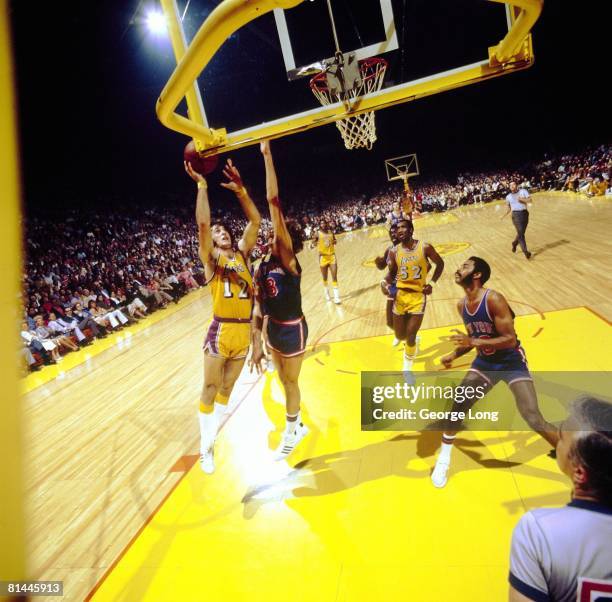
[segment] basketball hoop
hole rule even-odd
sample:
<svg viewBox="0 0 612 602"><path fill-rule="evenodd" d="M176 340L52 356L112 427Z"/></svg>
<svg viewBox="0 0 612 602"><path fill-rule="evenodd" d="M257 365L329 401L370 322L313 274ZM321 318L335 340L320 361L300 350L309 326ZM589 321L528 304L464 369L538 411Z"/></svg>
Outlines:
<svg viewBox="0 0 612 602"><path fill-rule="evenodd" d="M323 106L342 102L349 108L352 101L364 95L381 89L388 62L383 58L369 58L359 61L360 78L352 89L341 92L331 90L328 84L327 70L319 73L310 79L310 87L313 93ZM336 126L339 130L347 149L360 148L367 148L369 151L376 140L375 115L374 110L351 117L336 121Z"/></svg>

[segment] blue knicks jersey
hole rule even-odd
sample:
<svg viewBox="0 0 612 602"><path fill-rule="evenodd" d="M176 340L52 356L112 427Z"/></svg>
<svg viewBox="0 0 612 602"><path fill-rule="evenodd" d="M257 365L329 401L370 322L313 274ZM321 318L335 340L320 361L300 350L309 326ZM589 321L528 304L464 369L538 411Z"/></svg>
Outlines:
<svg viewBox="0 0 612 602"><path fill-rule="evenodd" d="M301 294L301 268L298 261L297 268L300 274L294 275L285 270L279 259L272 255L263 259L258 269L256 278L263 314L268 315L276 321L291 321L302 317Z"/></svg>
<svg viewBox="0 0 612 602"><path fill-rule="evenodd" d="M467 297L463 302L462 317L468 333L470 337L483 339L490 338L495 338L500 336L490 315L487 306L487 299L490 291L487 288L475 312L470 314L467 307ZM482 347L477 350L479 356L488 362L497 363L505 363L516 359L518 354L524 361L524 353L520 347L520 343L517 338L516 348L496 349L488 347Z"/></svg>

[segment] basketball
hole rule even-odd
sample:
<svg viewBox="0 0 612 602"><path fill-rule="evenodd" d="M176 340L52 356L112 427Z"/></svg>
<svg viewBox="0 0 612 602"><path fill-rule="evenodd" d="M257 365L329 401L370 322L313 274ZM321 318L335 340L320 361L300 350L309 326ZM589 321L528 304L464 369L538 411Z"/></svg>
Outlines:
<svg viewBox="0 0 612 602"><path fill-rule="evenodd" d="M202 175L207 175L214 171L218 165L219 159L218 155L214 155L205 157L200 156L197 151L193 139L186 146L184 150L184 160L190 164L194 170Z"/></svg>

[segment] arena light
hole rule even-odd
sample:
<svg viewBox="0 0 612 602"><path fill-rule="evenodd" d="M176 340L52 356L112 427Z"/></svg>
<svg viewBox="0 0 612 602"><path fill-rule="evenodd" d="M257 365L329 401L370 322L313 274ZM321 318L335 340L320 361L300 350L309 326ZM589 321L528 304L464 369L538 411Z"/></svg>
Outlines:
<svg viewBox="0 0 612 602"><path fill-rule="evenodd" d="M165 16L161 12L152 10L146 14L146 23L149 31L155 35L164 35L167 31L167 24Z"/></svg>

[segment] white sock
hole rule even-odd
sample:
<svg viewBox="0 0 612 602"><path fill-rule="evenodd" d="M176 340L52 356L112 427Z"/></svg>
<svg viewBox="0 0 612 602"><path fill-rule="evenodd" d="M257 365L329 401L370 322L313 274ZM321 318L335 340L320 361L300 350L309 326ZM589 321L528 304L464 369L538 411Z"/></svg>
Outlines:
<svg viewBox="0 0 612 602"><path fill-rule="evenodd" d="M300 422L301 418L300 411L296 414L287 414L286 426L285 431L286 434L292 434L295 430L297 426ZM294 418L295 416L295 420L289 422L288 418Z"/></svg>
<svg viewBox="0 0 612 602"><path fill-rule="evenodd" d="M333 290L334 294L336 297L339 296L339 291L338 287L333 287Z"/></svg>
<svg viewBox="0 0 612 602"><path fill-rule="evenodd" d="M440 453L438 459L439 460L443 460L448 463L450 463L451 455L452 450L454 446L451 442L451 444L442 442L441 447Z"/></svg>
<svg viewBox="0 0 612 602"><path fill-rule="evenodd" d="M225 415L227 410L227 405L222 404L218 403L214 403L214 411L215 419L217 423L217 425L220 425L222 419Z"/></svg>
<svg viewBox="0 0 612 602"><path fill-rule="evenodd" d="M200 412L198 413L200 428L200 439L201 443L200 446L201 454L205 452L213 445L217 432L217 420L214 412L207 414Z"/></svg>

